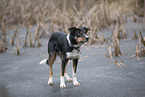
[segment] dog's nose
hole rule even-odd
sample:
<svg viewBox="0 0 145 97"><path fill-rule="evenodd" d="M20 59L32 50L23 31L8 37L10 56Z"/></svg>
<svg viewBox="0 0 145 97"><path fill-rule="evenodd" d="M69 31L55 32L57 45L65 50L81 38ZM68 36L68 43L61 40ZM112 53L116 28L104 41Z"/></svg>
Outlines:
<svg viewBox="0 0 145 97"><path fill-rule="evenodd" d="M89 38L88 36L86 39L86 43L89 39Z"/></svg>

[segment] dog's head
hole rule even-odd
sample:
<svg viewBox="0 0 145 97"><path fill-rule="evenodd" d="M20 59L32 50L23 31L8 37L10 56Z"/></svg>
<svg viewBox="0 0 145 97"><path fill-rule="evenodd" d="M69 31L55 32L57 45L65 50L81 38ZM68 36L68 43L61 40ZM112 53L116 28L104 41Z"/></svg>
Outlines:
<svg viewBox="0 0 145 97"><path fill-rule="evenodd" d="M82 44L88 41L89 37L86 35L87 33L90 29L85 27L78 28L74 27L72 27L68 29L70 32L70 38L71 42L75 44L82 43Z"/></svg>

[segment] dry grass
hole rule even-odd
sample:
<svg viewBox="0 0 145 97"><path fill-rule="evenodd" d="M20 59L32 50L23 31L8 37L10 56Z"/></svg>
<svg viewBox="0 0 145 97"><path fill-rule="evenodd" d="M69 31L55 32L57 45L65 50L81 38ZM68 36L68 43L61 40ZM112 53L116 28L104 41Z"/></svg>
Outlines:
<svg viewBox="0 0 145 97"><path fill-rule="evenodd" d="M5 24L8 25L17 25L19 24L24 25L28 24L29 25L35 24L38 22L46 23L50 23L58 25L61 28L59 29L63 29L68 26L68 27L73 26L82 26L82 25L91 27L96 26L100 29L102 27L109 26L117 16L119 16L124 13L133 13L133 6L130 6L135 2L131 0L125 1L121 0L117 1L109 0L97 0L99 1L91 0L88 1L84 0L73 0L69 1L65 0L58 0L60 1L54 0L0 0L1 4L0 16L3 17L0 21L2 24L3 22L1 21L5 21Z"/></svg>
<svg viewBox="0 0 145 97"><path fill-rule="evenodd" d="M112 42L110 46L109 47L109 48L105 56L107 56L109 54L110 57L113 61L113 54L116 56L121 56L122 55L121 52L119 44L119 41L117 35L116 35L118 32L117 33L115 29L112 33L111 38L112 39L111 42Z"/></svg>
<svg viewBox="0 0 145 97"><path fill-rule="evenodd" d="M143 37L141 32L139 32L139 38L140 36L139 40L139 44L137 45L136 46L136 52L135 50L136 54L132 56L130 57L138 57L136 58L140 61L139 55L144 56L145 56L145 37Z"/></svg>
<svg viewBox="0 0 145 97"><path fill-rule="evenodd" d="M27 27L27 29L25 41L25 46L27 46L27 42L28 38L27 38L29 35L30 47L35 47L36 40L37 42L37 47L42 46L39 42L39 38L45 35L49 36L50 34L54 33L56 29L61 30L59 31L64 31L68 34L68 27L75 26L79 27L81 26L85 26L91 29L92 30L89 34L91 38L89 43L92 44L93 42L97 42L99 41L101 43L105 40L103 35L101 33L101 29L105 27L108 27L116 21L121 22L120 26L118 26L122 29L123 29L123 25L120 17L120 21L115 19L117 18L124 15L125 14L134 14L135 10L137 13L136 9L139 9L138 5L136 0L126 0L128 1L120 0L69 0L0 0L0 23L2 34L1 41L5 42L7 41L6 36L6 30L10 28L14 28L16 26L21 25ZM31 36L31 32L28 31L30 26L34 25L33 24L37 25L34 36ZM12 38L12 45L15 38L15 32ZM46 23L50 25L49 28L46 24ZM126 33L124 32L126 31L122 30L123 34Z"/></svg>

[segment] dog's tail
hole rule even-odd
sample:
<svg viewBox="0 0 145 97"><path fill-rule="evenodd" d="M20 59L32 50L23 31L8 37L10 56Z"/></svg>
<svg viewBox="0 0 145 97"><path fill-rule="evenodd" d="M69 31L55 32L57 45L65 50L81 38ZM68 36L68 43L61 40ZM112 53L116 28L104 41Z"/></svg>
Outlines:
<svg viewBox="0 0 145 97"><path fill-rule="evenodd" d="M48 64L48 59L46 59L42 60L39 64L41 65L42 64Z"/></svg>

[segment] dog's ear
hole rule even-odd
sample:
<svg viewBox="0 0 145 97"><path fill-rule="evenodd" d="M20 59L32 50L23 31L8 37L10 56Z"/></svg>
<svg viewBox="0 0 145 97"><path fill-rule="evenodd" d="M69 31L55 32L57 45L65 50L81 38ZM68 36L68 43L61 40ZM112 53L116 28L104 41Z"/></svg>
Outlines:
<svg viewBox="0 0 145 97"><path fill-rule="evenodd" d="M74 34L77 28L76 27L72 27L67 29L69 30L71 34Z"/></svg>
<svg viewBox="0 0 145 97"><path fill-rule="evenodd" d="M82 27L85 31L86 34L90 29L86 27Z"/></svg>

